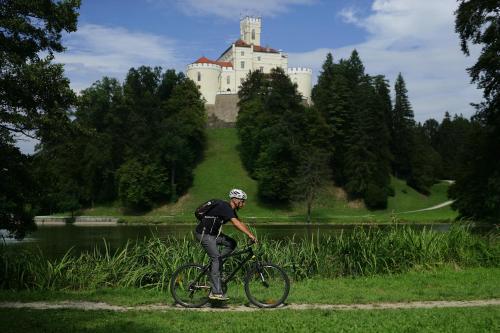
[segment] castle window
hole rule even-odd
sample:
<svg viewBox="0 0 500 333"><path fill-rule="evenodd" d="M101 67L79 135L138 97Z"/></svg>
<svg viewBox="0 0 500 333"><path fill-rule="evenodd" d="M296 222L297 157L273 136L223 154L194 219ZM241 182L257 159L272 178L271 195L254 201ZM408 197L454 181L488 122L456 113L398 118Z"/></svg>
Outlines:
<svg viewBox="0 0 500 333"><path fill-rule="evenodd" d="M263 72L264 72L264 67L262 66L260 66L260 71Z"/></svg>
<svg viewBox="0 0 500 333"><path fill-rule="evenodd" d="M201 81L201 72L197 72L197 81Z"/></svg>
<svg viewBox="0 0 500 333"><path fill-rule="evenodd" d="M252 29L252 40L255 40L255 29Z"/></svg>
<svg viewBox="0 0 500 333"><path fill-rule="evenodd" d="M241 56L244 56L244 51L241 51Z"/></svg>
<svg viewBox="0 0 500 333"><path fill-rule="evenodd" d="M243 61L241 61L241 67L242 69L245 68L245 62Z"/></svg>
<svg viewBox="0 0 500 333"><path fill-rule="evenodd" d="M257 58L257 61L261 61L261 57L259 55Z"/></svg>
<svg viewBox="0 0 500 333"><path fill-rule="evenodd" d="M227 83L229 86L230 82L230 76L227 76Z"/></svg>
<svg viewBox="0 0 500 333"><path fill-rule="evenodd" d="M240 84L243 84L244 78L240 78Z"/></svg>

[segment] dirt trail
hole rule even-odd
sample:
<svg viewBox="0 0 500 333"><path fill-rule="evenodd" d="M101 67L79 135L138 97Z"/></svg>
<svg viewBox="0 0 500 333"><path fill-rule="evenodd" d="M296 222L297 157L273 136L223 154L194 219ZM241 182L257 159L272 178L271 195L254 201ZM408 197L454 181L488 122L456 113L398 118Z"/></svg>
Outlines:
<svg viewBox="0 0 500 333"><path fill-rule="evenodd" d="M157 304L137 306L125 306L113 305L102 302L74 301L63 301L59 302L0 302L0 308L25 308L41 310L66 309L89 310L104 310L121 312L132 311L166 311L170 310L189 311L226 311L239 312L258 311L262 309L251 306L239 305L231 305L223 307L215 307L207 306L200 308L192 308L188 309L179 306L162 304ZM500 299L490 299L486 300L450 301L422 301L410 302L388 303L354 304L288 304L273 310L313 310L317 309L324 310L372 310L395 309L437 308L477 307L490 306L496 306L500 305Z"/></svg>

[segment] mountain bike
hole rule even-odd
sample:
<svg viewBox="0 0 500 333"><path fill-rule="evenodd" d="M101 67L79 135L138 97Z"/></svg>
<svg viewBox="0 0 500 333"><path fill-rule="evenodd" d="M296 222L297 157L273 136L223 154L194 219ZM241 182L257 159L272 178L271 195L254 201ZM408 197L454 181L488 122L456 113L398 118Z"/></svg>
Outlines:
<svg viewBox="0 0 500 333"><path fill-rule="evenodd" d="M227 274L223 274L221 278L221 283L224 294L227 290L227 285L246 264L250 262L243 280L245 293L249 301L257 307L266 308L274 308L284 303L288 295L290 287L290 282L288 276L282 268L272 263L264 262L260 260L260 254L254 252L252 247L253 243L248 243L245 249L222 256L222 261L238 259L237 265L232 271ZM191 263L180 266L173 274L170 283L170 291L176 303L185 307L201 307L209 301L208 295L211 289L210 278L210 274L211 260L208 264L202 265L195 263Z"/></svg>

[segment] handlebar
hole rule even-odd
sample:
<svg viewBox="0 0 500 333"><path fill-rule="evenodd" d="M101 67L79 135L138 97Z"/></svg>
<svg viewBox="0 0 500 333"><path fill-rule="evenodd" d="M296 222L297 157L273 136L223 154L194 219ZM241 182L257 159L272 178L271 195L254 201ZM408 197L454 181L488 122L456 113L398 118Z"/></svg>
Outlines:
<svg viewBox="0 0 500 333"><path fill-rule="evenodd" d="M253 239L248 239L247 244L248 248L249 247L257 243L257 241Z"/></svg>

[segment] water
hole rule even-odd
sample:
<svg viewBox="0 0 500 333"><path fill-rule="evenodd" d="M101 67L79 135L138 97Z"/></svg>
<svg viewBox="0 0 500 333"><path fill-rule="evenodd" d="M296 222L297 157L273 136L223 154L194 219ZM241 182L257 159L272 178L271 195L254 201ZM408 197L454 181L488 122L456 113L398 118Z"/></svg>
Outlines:
<svg viewBox="0 0 500 333"><path fill-rule="evenodd" d="M73 248L74 253L91 250L97 247L104 247L104 238L111 249L115 249L131 241L142 240L146 238L155 237L162 239L169 237L185 237L193 240L192 232L195 226L191 225L125 225L85 226L68 224L70 225L46 225L38 226L38 230L31 234L21 241L5 238L0 234L0 242L4 243L11 249L24 249L41 250L47 257L62 257L69 249ZM299 238L321 237L343 232L350 232L357 225L328 225L274 224L272 225L260 225L255 227L257 236L273 239L280 239L292 237ZM441 232L450 230L451 224L415 224L411 227L419 229L426 227ZM224 227L224 232L234 237L240 232L229 224ZM391 225L379 225L380 228L391 228ZM374 227L365 224L365 228Z"/></svg>

